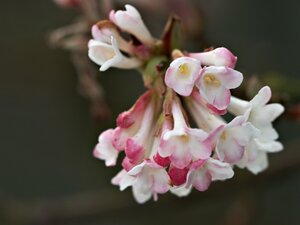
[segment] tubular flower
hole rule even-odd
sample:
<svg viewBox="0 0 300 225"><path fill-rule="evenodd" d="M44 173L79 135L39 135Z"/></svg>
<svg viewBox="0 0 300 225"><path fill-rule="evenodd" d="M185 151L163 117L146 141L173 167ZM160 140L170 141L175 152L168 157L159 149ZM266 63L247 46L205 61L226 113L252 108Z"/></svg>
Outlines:
<svg viewBox="0 0 300 225"><path fill-rule="evenodd" d="M92 26L91 32L94 40L108 44L112 44L111 39L112 35L115 38L118 45L120 49L121 50L125 52L133 54L133 48L134 48L132 44L124 39L120 34L117 29L117 28L114 24L109 21L102 21L104 22L100 22L97 24Z"/></svg>
<svg viewBox="0 0 300 225"><path fill-rule="evenodd" d="M170 65L167 71L166 70L165 81L166 85L173 89L174 91L183 96L189 96L191 93L193 89L196 80L199 79L201 66L200 61L197 60L189 57L181 57L176 59L170 64Z"/></svg>
<svg viewBox="0 0 300 225"><path fill-rule="evenodd" d="M119 10L115 12L114 10L111 11L109 16L110 20L118 26L121 30L125 31L134 36L138 39L143 43L149 46L153 45L154 41L154 40L144 23L139 12L138 12L136 8L130 5L125 5L125 11Z"/></svg>
<svg viewBox="0 0 300 225"><path fill-rule="evenodd" d="M174 122L174 128L171 130L165 132L162 137L158 152L163 157L169 157L171 161L174 166L180 169L187 167L193 158L198 159L207 159L211 154L212 149L209 140L209 135L201 129L193 129L188 127L186 123L180 107L178 103L173 102L172 107L172 114Z"/></svg>
<svg viewBox="0 0 300 225"><path fill-rule="evenodd" d="M169 182L169 177L167 173L164 168L158 165L150 160L145 160L144 162L138 165L133 168L128 172L122 170L117 176L112 179L112 183L115 185L119 185L121 191L125 189L130 186L132 187L133 194L137 202L142 203L148 200L153 196L154 200L157 200L158 197L157 194L162 194L167 193L170 187Z"/></svg>
<svg viewBox="0 0 300 225"><path fill-rule="evenodd" d="M107 166L115 166L119 152L113 145L114 131L113 129L109 129L101 134L99 137L99 142L96 146L93 153L95 157L100 159L105 160L106 167Z"/></svg>
<svg viewBox="0 0 300 225"><path fill-rule="evenodd" d="M196 161L191 165L190 170L188 174L187 183L186 187L188 188L192 186L194 187L199 191L203 191L207 190L210 185L211 181L224 180L229 179L233 177L234 173L230 165L230 164L222 162L218 160L210 158L211 159L205 160L200 160Z"/></svg>
<svg viewBox="0 0 300 225"><path fill-rule="evenodd" d="M249 110L249 114L248 121L250 122L260 131L260 135L249 145L247 149L247 153L242 161L237 165L243 168L246 167L252 172L256 174L262 171L267 168L268 164L267 157L267 153L277 152L282 150L283 148L282 144L276 140L279 138L278 134L272 125L272 122L283 113L284 109L282 105L277 103L267 104L270 100L271 96L271 90L268 86L264 86L252 100L248 102L237 98L232 96L230 107L227 109L234 114L239 115L247 113Z"/></svg>
<svg viewBox="0 0 300 225"><path fill-rule="evenodd" d="M201 191L207 190L213 181L221 181L232 178L234 174L233 167L247 168L255 174L262 171L268 166L267 153L280 151L284 148L278 140L278 134L271 124L284 110L280 104L267 104L271 97L270 87L263 87L251 101L245 101L232 96L230 90L238 87L243 82L243 75L238 71L234 69L237 59L227 48L217 48L208 52L196 53L183 53L179 50L172 47L172 25L168 24L165 36L160 40L153 39L143 22L139 13L133 6L125 5L126 11L112 11L110 15L111 22L103 21L92 27L93 38L89 44L89 55L92 60L101 66L101 71L113 66L126 69L135 68L142 72L145 86L149 89L138 98L134 105L127 111L120 113L116 122L116 128L105 131L99 136L99 141L94 150L94 156L105 161L106 166L112 166L116 164L119 153L123 152L124 156L121 160L122 169L112 180L113 184L119 186L121 191L130 187L137 202L142 203L152 198L157 201L159 194L163 194L169 191L180 197L187 196L194 189ZM124 39L119 30L128 33L136 38L128 41ZM229 122L222 116L229 112L234 118ZM195 122L196 126L191 126L191 121Z"/></svg>
<svg viewBox="0 0 300 225"><path fill-rule="evenodd" d="M89 49L88 54L90 59L100 66L100 71L104 71L111 67L113 67L125 69L130 69L139 67L141 65L141 61L136 58L132 57L130 58L123 55L120 51L117 43L115 38L111 35L111 43L109 44L99 41L93 39L89 41L88 45Z"/></svg>
<svg viewBox="0 0 300 225"><path fill-rule="evenodd" d="M210 66L204 68L201 73L201 77L199 79L196 84L200 92L200 94L209 104L213 106L219 110L223 110L226 109L230 102L231 95L230 90L238 87L242 83L243 77L241 73L237 71L227 67L219 66L221 67L214 66Z"/></svg>
<svg viewBox="0 0 300 225"><path fill-rule="evenodd" d="M232 54L229 50L223 47L219 48L217 48L213 50L205 52L197 53L189 53L188 56L199 60L203 65L210 66L224 66L232 68L234 68L237 61L237 57Z"/></svg>
<svg viewBox="0 0 300 225"><path fill-rule="evenodd" d="M207 131L212 133L212 138L215 145L215 152L218 158L222 161L230 163L236 163L240 161L244 156L246 148L261 132L257 129L249 122L247 120L249 116L249 110L243 115L235 117L231 122L227 123L221 118L215 115L213 115L205 108L194 99L192 99L188 104L191 112L195 120L199 127L203 127Z"/></svg>

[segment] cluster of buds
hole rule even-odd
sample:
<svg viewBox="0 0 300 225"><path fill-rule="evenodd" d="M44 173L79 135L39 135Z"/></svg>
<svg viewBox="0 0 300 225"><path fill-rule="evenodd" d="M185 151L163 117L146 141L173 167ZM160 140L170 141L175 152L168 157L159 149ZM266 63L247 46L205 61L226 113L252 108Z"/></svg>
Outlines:
<svg viewBox="0 0 300 225"><path fill-rule="evenodd" d="M172 30L174 26L168 24L169 29L161 40L154 39L143 22L139 13L133 6L125 5L126 11L111 11L109 20L101 21L92 27L93 38L89 43L89 58L100 66L100 72L112 67L127 69L137 69L143 72L144 83L148 89L136 102L131 109L120 114L117 119L117 128L107 130L100 134L99 141L94 150L94 156L105 161L106 166L115 166L118 160L118 156L122 151L126 154L122 161L122 170L112 179L112 183L119 186L121 190L131 186L136 200L141 204L153 197L155 201L159 195L169 191L178 196L187 196L193 188L203 192L208 189L212 181L225 180L234 177L233 167L246 168L255 174L264 170L268 165L267 153L280 151L284 148L278 140L278 134L271 124L284 110L283 106L276 103L268 104L271 97L271 89L265 85L252 100L247 101L231 96L231 90L239 87L243 80L243 74L234 69L237 59L228 49L222 47L199 53L182 52L171 45ZM227 123L223 116L228 113L235 117ZM194 123L197 128L192 127Z"/></svg>

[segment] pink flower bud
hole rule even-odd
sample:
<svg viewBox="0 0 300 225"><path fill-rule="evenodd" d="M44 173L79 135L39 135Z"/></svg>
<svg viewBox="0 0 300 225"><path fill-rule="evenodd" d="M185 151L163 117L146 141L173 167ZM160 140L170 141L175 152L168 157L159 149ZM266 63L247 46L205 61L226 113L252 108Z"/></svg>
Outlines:
<svg viewBox="0 0 300 225"><path fill-rule="evenodd" d="M172 182L172 184L177 186L181 185L185 183L187 178L187 174L189 170L187 167L182 169L181 169L174 167L170 167L169 171L168 172L169 175Z"/></svg>
<svg viewBox="0 0 300 225"><path fill-rule="evenodd" d="M199 60L200 61L202 65L211 66L224 66L232 68L234 68L237 60L237 57L232 54L229 50L223 47L221 47L207 52L195 53L189 53L188 56L192 57Z"/></svg>
<svg viewBox="0 0 300 225"><path fill-rule="evenodd" d="M152 90L149 90L146 92L141 96L138 99L134 105L131 109L120 114L119 115L117 119L117 126L121 127L122 128L127 128L137 121L139 121L143 115L144 111L145 111L146 107L149 102L153 92Z"/></svg>

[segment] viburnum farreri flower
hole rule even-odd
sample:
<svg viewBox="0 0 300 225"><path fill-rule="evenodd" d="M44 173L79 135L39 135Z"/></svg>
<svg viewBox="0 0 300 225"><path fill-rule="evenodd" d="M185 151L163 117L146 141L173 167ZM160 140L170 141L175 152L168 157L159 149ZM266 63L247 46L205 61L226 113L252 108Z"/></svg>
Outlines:
<svg viewBox="0 0 300 225"><path fill-rule="evenodd" d="M135 68L141 71L147 91L139 97L135 104L127 111L123 112L118 116L116 128L104 131L99 137L99 141L94 150L94 156L105 161L106 166L112 166L116 165L119 153L123 151L125 156L121 159L123 168L112 180L113 184L119 186L121 191L131 186L136 201L142 203L152 198L157 201L159 194L163 194L169 191L178 196L187 196L193 188L199 191L207 191L212 181L221 181L232 178L234 174L234 167L246 168L255 174L264 170L268 166L267 153L277 152L284 148L278 140L278 134L271 124L284 110L283 106L277 103L267 104L271 97L271 91L269 87L263 87L255 97L249 101L241 100L231 95L231 90L239 87L244 79L242 73L235 69L237 57L227 49L222 47L207 51L196 53L181 51L175 45L170 34L175 27L176 20L171 18L163 36L160 40L153 38L142 19L140 14L133 6L125 5L126 10L112 11L109 16L109 20L101 21L92 27L92 37L88 45L90 59L100 66L101 72L112 67L123 69L131 69ZM228 112L234 117L231 121L226 121L223 116ZM123 39L123 33L127 33L129 38ZM198 127L192 127L192 120Z"/></svg>

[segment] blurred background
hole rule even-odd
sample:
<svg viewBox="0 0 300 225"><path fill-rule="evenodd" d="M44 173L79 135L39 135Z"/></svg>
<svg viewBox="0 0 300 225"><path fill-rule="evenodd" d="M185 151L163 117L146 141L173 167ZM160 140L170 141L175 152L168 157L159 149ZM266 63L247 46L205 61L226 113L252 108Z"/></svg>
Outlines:
<svg viewBox="0 0 300 225"><path fill-rule="evenodd" d="M158 202L150 202L139 206L133 199L131 189L121 192L109 182L120 168L105 168L104 163L93 158L91 153L100 132L114 126L117 114L129 108L144 90L141 77L137 72L112 69L104 73L98 73L96 78L102 85L105 92L105 100L110 109L110 115L104 120L99 120L90 101L78 93L78 70L74 66L70 57L70 51L54 48L49 41L49 35L51 31L74 22L80 15L79 10L60 8L53 1L29 0L25 1L0 1L0 69L1 73L0 92L1 147L0 164L0 225L100 225L128 224L132 225L145 224L181 224L264 225L300 224L300 136L299 111L295 110L293 118L287 116L275 123L280 135L280 140L285 146L284 152L270 156L270 165L267 171L255 176L246 171L236 170L236 176L229 181L214 183L206 193L193 192L189 197L182 199L169 195L161 196ZM181 0L149 1L132 1L117 1L117 7L129 2L140 10L146 23L155 36L159 37L162 32L169 13L173 11L180 15L181 5L187 5L191 12L181 12L189 29L185 31L186 41L186 49L196 51L211 46L225 46L239 57L237 68L246 75L257 74L258 79L270 81L274 86L274 90L285 91L283 99L292 99L296 103L299 99L299 78L300 2L296 0L285 1L259 0L201 0L189 2ZM281 79L273 80L272 75Z"/></svg>

